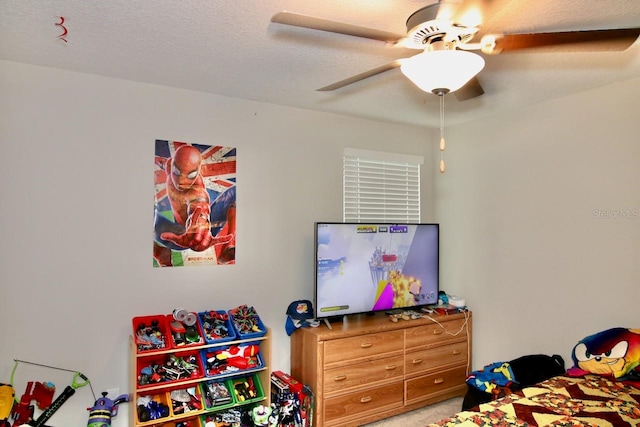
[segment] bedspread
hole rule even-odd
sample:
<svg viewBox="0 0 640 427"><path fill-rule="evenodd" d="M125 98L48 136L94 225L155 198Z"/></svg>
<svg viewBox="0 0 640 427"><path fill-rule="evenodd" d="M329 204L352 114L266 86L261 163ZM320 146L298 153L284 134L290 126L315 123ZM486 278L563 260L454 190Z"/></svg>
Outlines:
<svg viewBox="0 0 640 427"><path fill-rule="evenodd" d="M494 401L480 405L478 412L470 411L463 411L454 416L429 425L429 427L478 426L591 426L596 427L617 426L640 426L640 390L627 383L619 381L612 381L603 376L588 375L581 377L558 376Z"/></svg>

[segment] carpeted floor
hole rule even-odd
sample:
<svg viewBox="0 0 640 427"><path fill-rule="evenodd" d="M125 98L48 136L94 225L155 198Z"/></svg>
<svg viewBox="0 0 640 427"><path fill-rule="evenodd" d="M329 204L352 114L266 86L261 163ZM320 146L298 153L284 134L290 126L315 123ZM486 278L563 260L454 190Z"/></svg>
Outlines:
<svg viewBox="0 0 640 427"><path fill-rule="evenodd" d="M463 398L459 397L440 402L432 405L390 418L365 425L365 427L424 427L429 423L438 421L443 418L448 417L456 413L461 411Z"/></svg>

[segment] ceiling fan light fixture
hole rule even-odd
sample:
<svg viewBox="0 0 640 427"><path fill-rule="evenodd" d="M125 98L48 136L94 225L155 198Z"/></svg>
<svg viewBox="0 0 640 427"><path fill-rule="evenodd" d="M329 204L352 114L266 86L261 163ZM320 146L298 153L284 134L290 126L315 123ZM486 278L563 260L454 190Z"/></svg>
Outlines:
<svg viewBox="0 0 640 427"><path fill-rule="evenodd" d="M485 62L482 57L472 52L454 49L452 50L426 50L422 53L403 60L400 67L403 74L423 91L440 95L457 90L463 86L475 76L484 68Z"/></svg>

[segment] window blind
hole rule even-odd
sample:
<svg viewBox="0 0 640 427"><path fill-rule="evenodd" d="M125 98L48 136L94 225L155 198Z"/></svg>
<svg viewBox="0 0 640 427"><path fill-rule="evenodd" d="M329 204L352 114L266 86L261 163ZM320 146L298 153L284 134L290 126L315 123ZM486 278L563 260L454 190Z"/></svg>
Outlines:
<svg viewBox="0 0 640 427"><path fill-rule="evenodd" d="M405 155L353 149L345 149L343 155L343 221L348 222L395 222L420 223L420 167L423 162L423 157L417 156Z"/></svg>

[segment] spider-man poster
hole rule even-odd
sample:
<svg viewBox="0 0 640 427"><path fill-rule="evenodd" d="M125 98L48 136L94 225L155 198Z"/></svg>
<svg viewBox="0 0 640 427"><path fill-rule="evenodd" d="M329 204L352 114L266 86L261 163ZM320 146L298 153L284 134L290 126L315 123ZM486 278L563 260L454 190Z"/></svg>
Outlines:
<svg viewBox="0 0 640 427"><path fill-rule="evenodd" d="M153 267L235 264L236 220L236 149L229 147L201 145L175 141L155 140L155 161L154 180L155 190Z"/></svg>

